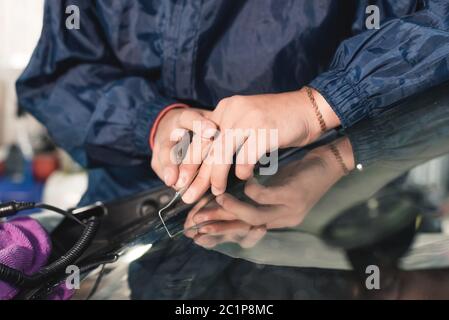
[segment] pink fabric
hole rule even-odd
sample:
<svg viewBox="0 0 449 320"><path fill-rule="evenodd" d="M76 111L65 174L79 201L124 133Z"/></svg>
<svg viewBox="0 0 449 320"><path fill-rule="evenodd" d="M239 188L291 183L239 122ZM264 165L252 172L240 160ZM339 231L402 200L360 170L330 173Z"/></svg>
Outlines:
<svg viewBox="0 0 449 320"><path fill-rule="evenodd" d="M4 223L0 223L0 263L12 268L23 272L28 275L34 274L46 265L51 252L51 241L47 233L41 225L35 220L28 217L20 217ZM0 300L8 300L13 298L18 293L17 289L4 282L0 281ZM70 298L73 294L73 290L67 290L63 282L52 294L49 298L55 300L65 300Z"/></svg>

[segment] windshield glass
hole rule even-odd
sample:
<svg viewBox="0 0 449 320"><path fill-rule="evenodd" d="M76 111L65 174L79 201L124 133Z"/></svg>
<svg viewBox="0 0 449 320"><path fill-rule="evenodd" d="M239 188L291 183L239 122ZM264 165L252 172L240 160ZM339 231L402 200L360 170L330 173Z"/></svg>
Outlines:
<svg viewBox="0 0 449 320"><path fill-rule="evenodd" d="M245 183L231 176L228 192L218 198L209 194L193 205L186 205L179 199L161 213L167 231L157 213L174 197L174 192L166 188L159 188L134 197L106 204L108 212L99 235L89 252L90 256L104 257L112 253L118 255L118 260L101 266L86 274L82 286L74 298L117 299L238 299L360 298L375 297L406 298L432 297L438 298L448 294L449 267L449 182L447 178L449 143L449 93L447 85L426 94L408 100L373 120L365 121L347 131L334 132L312 146L288 150L279 154L279 166L276 174L267 176L257 174ZM367 290L366 278L374 268L381 272L381 290ZM357 170L347 173L341 159L352 159ZM437 289L428 283L438 283ZM52 236L58 237L58 229Z"/></svg>

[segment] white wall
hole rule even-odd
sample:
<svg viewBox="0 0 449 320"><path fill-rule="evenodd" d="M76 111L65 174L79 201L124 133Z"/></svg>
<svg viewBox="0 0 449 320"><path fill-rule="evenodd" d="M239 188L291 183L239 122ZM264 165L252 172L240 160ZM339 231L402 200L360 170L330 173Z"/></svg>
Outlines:
<svg viewBox="0 0 449 320"><path fill-rule="evenodd" d="M16 79L26 65L39 38L42 27L43 11L44 0L0 0L0 144L15 142L17 135L17 123L15 118L16 106L16 101L14 85ZM31 125L36 125L31 120Z"/></svg>
<svg viewBox="0 0 449 320"><path fill-rule="evenodd" d="M43 6L44 0L0 0L0 68L21 69L25 67L38 40L42 28Z"/></svg>

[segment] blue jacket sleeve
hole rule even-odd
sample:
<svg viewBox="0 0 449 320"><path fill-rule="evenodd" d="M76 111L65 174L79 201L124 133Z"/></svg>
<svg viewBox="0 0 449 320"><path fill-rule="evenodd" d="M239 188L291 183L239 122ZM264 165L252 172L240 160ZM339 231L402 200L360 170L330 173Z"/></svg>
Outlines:
<svg viewBox="0 0 449 320"><path fill-rule="evenodd" d="M152 76L154 70L137 71L125 68L108 42L106 32L102 25L101 19L106 20L104 16L100 18L99 9L93 1L56 1L48 0L45 6L44 22L41 38L28 66L16 83L19 107L32 114L45 125L55 142L64 149L78 162L84 166L93 167L108 165L129 166L140 164L150 156L148 141L151 125L161 109L174 102L161 95ZM75 3L80 7L80 29L67 29L65 25L66 13L66 6ZM133 57L128 57L128 61L132 61Z"/></svg>
<svg viewBox="0 0 449 320"><path fill-rule="evenodd" d="M373 117L405 98L428 89L449 79L449 0L434 0L432 1L423 1L421 8L413 14L383 22L379 29L367 30L352 37L341 43L328 70L317 77L309 84L323 95L339 117L343 127L348 127L365 118Z"/></svg>

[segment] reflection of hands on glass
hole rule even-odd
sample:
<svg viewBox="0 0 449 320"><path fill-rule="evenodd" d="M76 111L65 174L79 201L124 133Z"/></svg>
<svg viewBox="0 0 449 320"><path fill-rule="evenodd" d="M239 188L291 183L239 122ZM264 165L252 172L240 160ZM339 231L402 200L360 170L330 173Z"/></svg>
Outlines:
<svg viewBox="0 0 449 320"><path fill-rule="evenodd" d="M194 239L197 244L209 248L224 242L232 242L237 243L244 247L254 246L265 234L268 229L292 227L299 225L310 210L319 200L344 174L342 165L333 152L329 144L315 149L310 152L302 159L291 163L281 168L277 174L268 178L263 186L254 179L249 179L245 185L244 193L252 202L244 202L229 194L222 194L206 205L200 201L189 214L185 222L186 236ZM354 167L354 162L351 144L347 138L343 138L333 143L337 149L345 166L351 171ZM197 225L199 228L191 229Z"/></svg>
<svg viewBox="0 0 449 320"><path fill-rule="evenodd" d="M216 199L211 202L211 197L205 197L201 199L189 213L184 226L186 236L193 239L199 245L207 248L211 248L221 243L231 242L239 244L243 248L253 247L266 233L266 227L263 225L258 226L252 225L244 221L237 218L235 214L230 213L223 209ZM203 217L207 217L210 215L218 218L215 220L207 219L203 221ZM198 226L198 228L193 227Z"/></svg>

